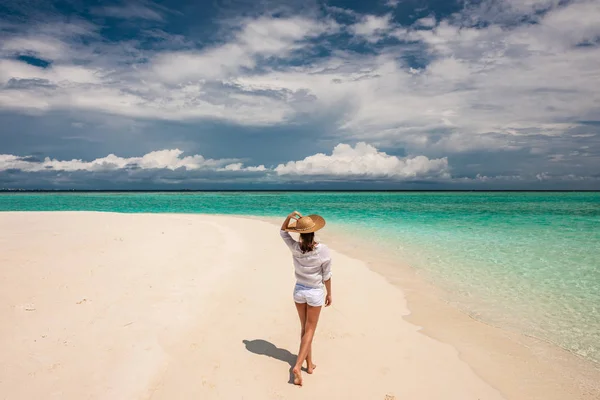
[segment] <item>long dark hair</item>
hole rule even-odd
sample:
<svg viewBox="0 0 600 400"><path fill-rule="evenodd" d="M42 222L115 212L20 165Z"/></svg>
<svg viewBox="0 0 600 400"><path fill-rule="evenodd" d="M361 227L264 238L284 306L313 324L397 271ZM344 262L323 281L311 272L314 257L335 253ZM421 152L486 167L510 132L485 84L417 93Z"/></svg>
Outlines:
<svg viewBox="0 0 600 400"><path fill-rule="evenodd" d="M300 248L303 254L304 253L309 252L314 250L316 243L314 240L314 232L309 232L311 233L301 233L300 236Z"/></svg>

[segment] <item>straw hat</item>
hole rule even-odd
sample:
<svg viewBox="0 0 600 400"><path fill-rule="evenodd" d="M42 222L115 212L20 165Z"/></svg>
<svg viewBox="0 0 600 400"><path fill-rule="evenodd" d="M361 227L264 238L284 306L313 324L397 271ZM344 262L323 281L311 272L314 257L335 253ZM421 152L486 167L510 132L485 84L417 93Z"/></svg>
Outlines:
<svg viewBox="0 0 600 400"><path fill-rule="evenodd" d="M289 227L285 230L289 232L304 233L316 232L325 226L325 222L324 218L318 215L312 214L313 215L304 216L298 219L297 220L295 226Z"/></svg>

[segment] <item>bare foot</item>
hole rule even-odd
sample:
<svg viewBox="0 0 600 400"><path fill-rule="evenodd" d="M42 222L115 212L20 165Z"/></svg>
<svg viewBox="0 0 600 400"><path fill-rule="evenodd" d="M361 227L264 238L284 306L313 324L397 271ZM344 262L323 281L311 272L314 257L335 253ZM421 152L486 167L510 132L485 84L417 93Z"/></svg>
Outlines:
<svg viewBox="0 0 600 400"><path fill-rule="evenodd" d="M308 365L307 369L307 373L310 374L312 374L315 368L316 368L316 364L312 364L312 363L310 364L306 364Z"/></svg>
<svg viewBox="0 0 600 400"><path fill-rule="evenodd" d="M300 368L295 367L292 371L294 376L294 384L300 386L302 386L302 377Z"/></svg>

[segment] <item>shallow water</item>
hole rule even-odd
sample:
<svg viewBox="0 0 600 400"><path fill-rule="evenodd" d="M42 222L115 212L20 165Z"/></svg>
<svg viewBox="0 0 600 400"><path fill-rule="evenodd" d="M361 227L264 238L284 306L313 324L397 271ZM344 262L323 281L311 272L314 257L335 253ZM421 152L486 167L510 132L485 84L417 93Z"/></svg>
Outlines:
<svg viewBox="0 0 600 400"><path fill-rule="evenodd" d="M409 262L429 279L446 290L452 302L483 321L548 340L595 362L600 362L600 193L433 192L182 192L154 193L0 193L0 211L35 211L86 210L90 211L204 213L268 216L283 216L295 209L303 213L318 212L336 227L342 227L352 236L365 237Z"/></svg>

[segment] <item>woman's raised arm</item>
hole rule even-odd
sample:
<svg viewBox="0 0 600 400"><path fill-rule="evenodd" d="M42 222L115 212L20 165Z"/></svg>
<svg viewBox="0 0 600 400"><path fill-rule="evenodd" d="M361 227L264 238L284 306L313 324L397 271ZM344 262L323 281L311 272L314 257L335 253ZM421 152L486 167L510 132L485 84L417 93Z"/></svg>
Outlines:
<svg viewBox="0 0 600 400"><path fill-rule="evenodd" d="M301 215L299 212L295 211L294 211L287 216L281 227L281 230L285 230L288 228L290 220L293 218L297 219L301 217Z"/></svg>

